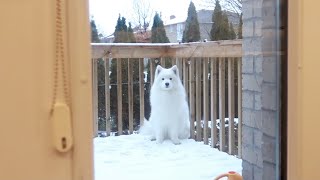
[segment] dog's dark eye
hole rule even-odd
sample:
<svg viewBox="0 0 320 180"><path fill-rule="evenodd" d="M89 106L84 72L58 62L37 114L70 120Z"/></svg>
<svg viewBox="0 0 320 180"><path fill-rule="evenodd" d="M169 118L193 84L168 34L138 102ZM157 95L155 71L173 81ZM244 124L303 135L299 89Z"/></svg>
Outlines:
<svg viewBox="0 0 320 180"><path fill-rule="evenodd" d="M169 79L172 80L172 78Z"/></svg>
<svg viewBox="0 0 320 180"><path fill-rule="evenodd" d="M164 80L164 78L161 79Z"/></svg>

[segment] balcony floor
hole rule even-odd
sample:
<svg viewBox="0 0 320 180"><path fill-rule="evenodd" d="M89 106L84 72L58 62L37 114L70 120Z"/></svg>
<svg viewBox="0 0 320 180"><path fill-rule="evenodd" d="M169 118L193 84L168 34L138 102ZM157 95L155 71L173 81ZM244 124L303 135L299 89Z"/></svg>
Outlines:
<svg viewBox="0 0 320 180"><path fill-rule="evenodd" d="M136 134L132 135L114 136L103 138L94 138L95 174L95 180L112 180L116 179L121 180L197 180L211 180L218 175L232 170L241 173L242 167L241 168L242 160L235 157L211 148L201 142L196 142L190 139L182 141L182 145L173 145L170 141L166 141L162 144L157 144L153 141L148 140L143 136Z"/></svg>

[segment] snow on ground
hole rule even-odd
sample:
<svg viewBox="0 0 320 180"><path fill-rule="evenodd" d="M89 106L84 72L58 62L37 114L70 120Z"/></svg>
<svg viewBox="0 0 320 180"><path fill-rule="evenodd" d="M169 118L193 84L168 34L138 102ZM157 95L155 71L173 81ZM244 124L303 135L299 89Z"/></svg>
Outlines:
<svg viewBox="0 0 320 180"><path fill-rule="evenodd" d="M174 145L169 141L164 141L163 144L158 144L154 141L150 141L144 136L137 134L132 135L112 136L105 138L94 138L94 145L95 175L95 180L111 180L115 179L120 180L211 180L218 175L230 171L235 171L241 174L242 169L241 164L241 159L234 157L203 144L203 142L197 142L191 139L183 140L181 145Z"/></svg>
<svg viewBox="0 0 320 180"><path fill-rule="evenodd" d="M217 129L220 129L220 119L217 119L216 121L216 125ZM225 127L228 127L229 126L228 121L229 123L229 118L225 118ZM238 124L238 118L234 118L234 124ZM204 125L204 120L201 120L201 126L203 129ZM211 121L208 121L208 127L211 128ZM196 128L197 123L196 120L194 123L194 124Z"/></svg>

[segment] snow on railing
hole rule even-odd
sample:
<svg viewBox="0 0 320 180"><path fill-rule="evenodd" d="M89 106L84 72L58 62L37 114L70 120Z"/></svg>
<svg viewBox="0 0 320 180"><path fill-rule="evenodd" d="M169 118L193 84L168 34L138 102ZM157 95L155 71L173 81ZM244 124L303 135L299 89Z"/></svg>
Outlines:
<svg viewBox="0 0 320 180"><path fill-rule="evenodd" d="M241 73L242 41L240 40L227 41L184 43L166 43L162 44L140 43L92 43L92 48L93 82L94 136L98 136L98 131L105 131L106 136L112 135L133 134L143 123L145 118L148 118L150 114L149 95L150 88L153 82L156 64L161 64L162 66L169 67L175 64L178 66L181 79L187 92L190 111L191 138L209 144L213 147L217 147L221 150L241 157L241 126L242 122L241 111L241 101L242 77ZM225 119L225 121L221 121L217 119Z"/></svg>

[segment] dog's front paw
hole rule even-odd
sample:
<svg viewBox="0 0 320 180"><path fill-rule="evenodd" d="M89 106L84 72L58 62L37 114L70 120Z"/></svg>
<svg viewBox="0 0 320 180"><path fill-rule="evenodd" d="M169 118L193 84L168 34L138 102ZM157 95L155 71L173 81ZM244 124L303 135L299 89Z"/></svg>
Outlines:
<svg viewBox="0 0 320 180"><path fill-rule="evenodd" d="M157 145L158 144L162 144L163 142L163 140L156 140Z"/></svg>
<svg viewBox="0 0 320 180"><path fill-rule="evenodd" d="M173 144L176 145L180 145L182 143L178 140L172 140Z"/></svg>

